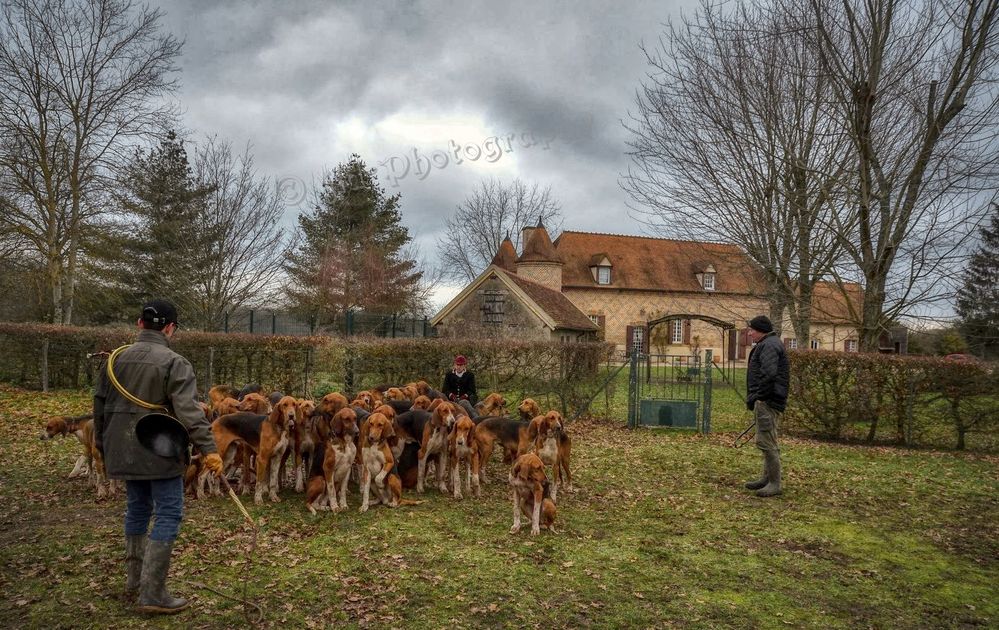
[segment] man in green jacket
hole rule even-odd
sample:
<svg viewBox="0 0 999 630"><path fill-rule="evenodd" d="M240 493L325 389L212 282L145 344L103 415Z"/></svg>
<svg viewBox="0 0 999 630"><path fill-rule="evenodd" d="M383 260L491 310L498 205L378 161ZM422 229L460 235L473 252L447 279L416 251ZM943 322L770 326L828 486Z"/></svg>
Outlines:
<svg viewBox="0 0 999 630"><path fill-rule="evenodd" d="M108 477L126 481L127 503L125 522L127 576L125 594L128 599L138 598L138 611L150 613L176 613L188 607L188 600L173 597L165 587L171 552L183 515L183 475L187 464L154 454L138 442L135 424L150 411L130 401L109 380L105 370L100 370L94 397L94 424L96 447L102 453ZM222 461L217 453L210 426L196 400L197 391L194 371L190 363L169 348L168 343L178 327L176 307L164 300L154 300L144 304L137 324L140 330L137 341L117 356L112 367L117 381L126 392L144 402L162 406L187 427L192 444L205 455L205 466L217 474L222 472ZM155 518L151 532L148 524L154 514Z"/></svg>

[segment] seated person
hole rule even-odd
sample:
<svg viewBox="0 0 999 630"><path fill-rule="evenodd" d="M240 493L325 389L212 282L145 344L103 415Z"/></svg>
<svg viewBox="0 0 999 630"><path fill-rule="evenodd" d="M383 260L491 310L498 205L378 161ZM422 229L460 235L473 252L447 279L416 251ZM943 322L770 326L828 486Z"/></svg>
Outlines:
<svg viewBox="0 0 999 630"><path fill-rule="evenodd" d="M467 365L467 360L465 356L459 354L455 359L453 368L445 377L442 392L448 400L459 404L468 412L470 417L476 418L477 416L474 406L478 401L474 374L466 369Z"/></svg>

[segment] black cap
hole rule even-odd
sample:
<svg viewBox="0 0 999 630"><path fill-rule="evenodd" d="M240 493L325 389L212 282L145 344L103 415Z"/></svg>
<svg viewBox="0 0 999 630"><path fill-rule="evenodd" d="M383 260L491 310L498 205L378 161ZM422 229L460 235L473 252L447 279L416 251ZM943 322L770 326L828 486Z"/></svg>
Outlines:
<svg viewBox="0 0 999 630"><path fill-rule="evenodd" d="M771 333L774 329L771 321L766 315L758 315L749 321L749 327L759 332L766 333Z"/></svg>
<svg viewBox="0 0 999 630"><path fill-rule="evenodd" d="M143 304L141 316L142 321L149 324L155 329L161 329L171 323L179 323L177 319L177 311L173 304L165 300L160 299L156 299Z"/></svg>

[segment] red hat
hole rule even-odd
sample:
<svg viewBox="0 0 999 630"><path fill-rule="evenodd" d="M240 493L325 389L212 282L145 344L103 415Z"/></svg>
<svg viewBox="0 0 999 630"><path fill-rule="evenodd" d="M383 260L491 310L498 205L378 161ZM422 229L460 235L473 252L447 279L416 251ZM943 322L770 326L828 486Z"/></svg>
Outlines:
<svg viewBox="0 0 999 630"><path fill-rule="evenodd" d="M463 355L457 355L454 360L454 364L459 366L466 365L467 361L466 357Z"/></svg>

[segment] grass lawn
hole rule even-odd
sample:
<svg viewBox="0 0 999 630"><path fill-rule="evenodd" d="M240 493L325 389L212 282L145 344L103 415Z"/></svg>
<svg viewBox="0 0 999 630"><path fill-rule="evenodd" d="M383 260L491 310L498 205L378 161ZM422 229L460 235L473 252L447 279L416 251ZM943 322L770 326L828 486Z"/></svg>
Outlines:
<svg viewBox="0 0 999 630"><path fill-rule="evenodd" d="M350 494L348 514L309 516L302 496L285 490L282 503L248 508L263 522L256 561L249 575L251 596L266 609L266 627L326 627L337 625L384 627L997 627L999 621L999 460L995 456L859 447L788 438L782 442L786 485L784 496L764 501L741 489L741 482L759 472L760 458L754 448L731 449L734 432L748 416L723 404L722 432L704 436L648 430L629 431L619 422L580 422L572 425L575 492L559 495L560 534L510 535L511 513L503 467L495 455L482 499L457 501L428 490L425 504L393 510L378 506L361 516L357 493ZM128 611L116 597L123 584L122 498L99 503L83 480L65 480L79 449L75 440L39 441L43 421L51 414L85 412L89 403L88 392L37 393L0 386L0 609L1 627L148 627L151 622ZM240 605L179 583L184 578L236 593L245 574L242 552L250 537L237 510L225 499L189 500L172 572L173 590L196 597L191 609L175 617L155 620L156 627L242 627Z"/></svg>

